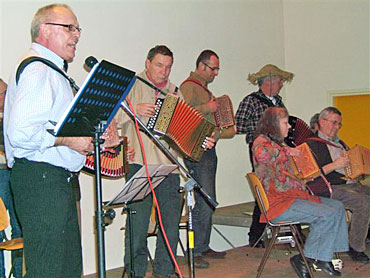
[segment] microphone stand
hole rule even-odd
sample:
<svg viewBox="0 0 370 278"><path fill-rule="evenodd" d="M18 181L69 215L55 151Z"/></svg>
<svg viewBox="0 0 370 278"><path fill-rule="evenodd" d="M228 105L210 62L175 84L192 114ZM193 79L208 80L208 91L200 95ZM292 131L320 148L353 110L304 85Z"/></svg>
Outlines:
<svg viewBox="0 0 370 278"><path fill-rule="evenodd" d="M185 185L185 189L187 192L188 219L188 239L189 255L189 259L191 278L195 278L194 257L193 251L194 245L194 237L192 215L192 204L193 204L191 191L195 188L200 192L203 198L215 209L218 205L218 204L202 187L191 175L187 170L167 148L147 127L130 109L124 100L121 105L125 112L129 114L133 119L136 119L139 125L144 131L157 145L160 149L171 161L179 166L179 168L185 175L189 180ZM146 84L149 84L160 91L159 89L147 82L143 82ZM143 80L141 77L139 80Z"/></svg>

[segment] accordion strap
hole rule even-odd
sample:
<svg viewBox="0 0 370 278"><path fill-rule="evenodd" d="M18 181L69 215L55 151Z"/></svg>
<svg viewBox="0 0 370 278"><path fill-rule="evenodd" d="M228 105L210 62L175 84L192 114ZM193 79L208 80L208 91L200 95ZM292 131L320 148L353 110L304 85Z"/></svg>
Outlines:
<svg viewBox="0 0 370 278"><path fill-rule="evenodd" d="M202 84L199 80L192 78L188 77L190 78L187 78L187 79L183 81L181 85L182 85L188 82L192 82L202 87L210 96L210 97L214 96L212 94L207 87Z"/></svg>
<svg viewBox="0 0 370 278"><path fill-rule="evenodd" d="M337 148L341 148L339 146L334 144L329 141L319 137L310 137L305 140L306 141L315 141L323 143ZM339 143L347 150L349 149L347 145L341 140L339 140Z"/></svg>
<svg viewBox="0 0 370 278"><path fill-rule="evenodd" d="M75 81L64 73L59 67L49 60L46 59L41 57L35 56L30 56L22 61L18 67L16 73L16 83L17 85L20 77L20 76L25 68L31 63L36 62L40 62L48 66L53 69L59 73L65 78L67 79L70 84L71 88L79 90L76 87Z"/></svg>

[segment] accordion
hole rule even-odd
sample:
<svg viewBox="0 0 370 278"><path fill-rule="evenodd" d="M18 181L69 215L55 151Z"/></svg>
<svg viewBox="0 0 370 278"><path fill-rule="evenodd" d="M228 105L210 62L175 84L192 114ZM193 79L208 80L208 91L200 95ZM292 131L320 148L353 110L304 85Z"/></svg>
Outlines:
<svg viewBox="0 0 370 278"><path fill-rule="evenodd" d="M369 175L370 173L370 150L367 148L362 146L356 145L356 146L345 152L348 156L350 163L349 167L345 167L345 175L347 178L354 179L362 175Z"/></svg>
<svg viewBox="0 0 370 278"><path fill-rule="evenodd" d="M126 173L128 173L127 145L127 137L121 137L121 141L118 146L112 147L107 147L100 153L101 171L101 175L106 177L117 178L125 176ZM83 171L94 174L95 167L94 164L94 154L86 155L86 158L84 166Z"/></svg>
<svg viewBox="0 0 370 278"><path fill-rule="evenodd" d="M307 143L303 143L296 147L296 149L300 150L300 155L290 157L293 169L297 177L304 181L306 183L306 187L311 193L315 195L324 197L331 198L332 194L332 190L331 185L329 182L321 172L313 155Z"/></svg>
<svg viewBox="0 0 370 278"><path fill-rule="evenodd" d="M291 147L294 147L304 143L307 138L314 136L314 134L308 125L302 120L301 119L294 116L289 116L289 123L291 127L289 130L288 135L285 139L286 144Z"/></svg>
<svg viewBox="0 0 370 278"><path fill-rule="evenodd" d="M235 120L234 116L233 107L231 100L228 95L224 95L222 96L214 99L220 105L215 113L214 111L214 115L216 126L222 128L227 128L227 127L235 125Z"/></svg>
<svg viewBox="0 0 370 278"><path fill-rule="evenodd" d="M208 121L196 110L188 105L177 96L169 94L165 99L157 99L156 104L159 108L154 117L150 118L147 125L149 129L154 131L155 133L163 136L165 140L172 147L178 151L188 159L197 162L201 159L205 146L206 138L212 135L215 127L212 123Z"/></svg>
<svg viewBox="0 0 370 278"><path fill-rule="evenodd" d="M291 164L292 162L293 169L297 177L303 180L311 180L317 177L321 174L320 170L307 143L304 143L296 147L296 149L300 150L300 154L297 156L290 156Z"/></svg>

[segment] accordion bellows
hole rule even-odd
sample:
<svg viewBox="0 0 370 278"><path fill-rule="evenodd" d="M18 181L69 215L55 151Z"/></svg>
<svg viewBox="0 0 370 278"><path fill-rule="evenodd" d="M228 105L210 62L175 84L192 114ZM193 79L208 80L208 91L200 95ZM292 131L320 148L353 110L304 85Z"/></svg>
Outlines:
<svg viewBox="0 0 370 278"><path fill-rule="evenodd" d="M204 150L205 139L210 136L214 130L215 126L204 118L199 112L174 95L167 95L165 99L157 99L156 105L160 107L155 116L149 119L147 127L156 133L164 136L165 141L169 142L169 145L181 153L186 158L193 161L200 161Z"/></svg>
<svg viewBox="0 0 370 278"><path fill-rule="evenodd" d="M285 139L285 141L290 147L294 147L299 145L305 142L307 138L314 136L314 134L308 125L304 121L297 117L293 116L289 116L289 123L291 126L290 131L289 129L288 135Z"/></svg>
<svg viewBox="0 0 370 278"><path fill-rule="evenodd" d="M108 177L115 178L119 178L125 176L126 173L128 173L127 145L127 137L122 137L119 145L115 147L105 148L105 150L100 153L101 175ZM95 162L94 154L86 155L86 158L83 170L84 171L95 174L95 169L94 160Z"/></svg>

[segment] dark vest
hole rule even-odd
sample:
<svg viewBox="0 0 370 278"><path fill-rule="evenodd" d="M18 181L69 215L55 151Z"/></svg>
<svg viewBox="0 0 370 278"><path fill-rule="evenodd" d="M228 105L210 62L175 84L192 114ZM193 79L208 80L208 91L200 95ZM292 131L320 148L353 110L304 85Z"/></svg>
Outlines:
<svg viewBox="0 0 370 278"><path fill-rule="evenodd" d="M320 168L321 168L326 165L333 162L329 150L327 146L324 142L314 141L307 141L307 143L314 154L314 156ZM336 171L332 171L332 172L326 175L325 176L332 185L339 184L343 184L347 182L341 178L345 176L344 175ZM342 142L340 142L342 146L347 150L347 146Z"/></svg>

